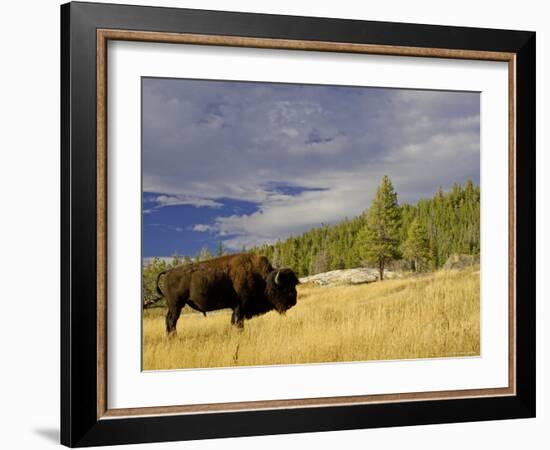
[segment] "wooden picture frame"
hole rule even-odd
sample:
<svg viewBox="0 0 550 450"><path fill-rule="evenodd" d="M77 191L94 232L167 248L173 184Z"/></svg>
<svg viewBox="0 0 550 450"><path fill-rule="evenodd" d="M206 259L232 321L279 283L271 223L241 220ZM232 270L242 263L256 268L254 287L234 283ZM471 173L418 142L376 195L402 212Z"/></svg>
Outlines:
<svg viewBox="0 0 550 450"><path fill-rule="evenodd" d="M62 228L61 233L61 442L69 447L335 430L437 423L535 417L535 33L530 32L240 13L85 3L76 2L61 6L61 175ZM121 409L110 409L107 404L106 347L107 202L107 125L106 110L107 88L107 45L108 40L117 40L335 52L506 61L509 69L509 243L509 382L506 388L261 401Z"/></svg>

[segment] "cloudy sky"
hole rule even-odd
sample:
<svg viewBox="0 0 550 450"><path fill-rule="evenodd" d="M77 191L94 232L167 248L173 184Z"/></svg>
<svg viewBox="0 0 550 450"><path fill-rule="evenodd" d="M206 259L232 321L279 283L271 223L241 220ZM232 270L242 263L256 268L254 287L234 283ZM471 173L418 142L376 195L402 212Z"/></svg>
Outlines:
<svg viewBox="0 0 550 450"><path fill-rule="evenodd" d="M420 198L431 197L440 185L445 189L468 178L479 184L480 106L479 93L223 81L142 78L143 256L167 256L174 253L194 255L205 245L214 250L220 240L230 251L287 238L324 223L331 224L357 215L367 208L383 175L389 175L398 193L399 202L415 202Z"/></svg>

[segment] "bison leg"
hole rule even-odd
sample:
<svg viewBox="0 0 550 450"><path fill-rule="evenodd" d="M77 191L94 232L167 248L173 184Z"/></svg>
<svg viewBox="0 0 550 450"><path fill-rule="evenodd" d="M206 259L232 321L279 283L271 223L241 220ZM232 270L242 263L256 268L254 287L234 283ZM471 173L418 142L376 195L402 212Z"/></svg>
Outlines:
<svg viewBox="0 0 550 450"><path fill-rule="evenodd" d="M183 305L178 303L176 305L169 307L166 318L166 330L168 335L176 335L176 325L182 309Z"/></svg>
<svg viewBox="0 0 550 450"><path fill-rule="evenodd" d="M243 329L244 325L244 316L239 305L233 311L232 318L231 316L231 321L232 325L233 325L240 329Z"/></svg>

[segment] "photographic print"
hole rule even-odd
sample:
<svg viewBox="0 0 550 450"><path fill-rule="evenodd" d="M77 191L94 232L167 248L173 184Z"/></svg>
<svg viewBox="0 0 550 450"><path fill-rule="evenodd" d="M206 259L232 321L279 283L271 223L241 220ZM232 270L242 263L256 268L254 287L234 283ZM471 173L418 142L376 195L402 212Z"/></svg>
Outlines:
<svg viewBox="0 0 550 450"><path fill-rule="evenodd" d="M478 92L142 77L142 370L156 370L480 356L480 96Z"/></svg>
<svg viewBox="0 0 550 450"><path fill-rule="evenodd" d="M70 447L344 430L534 417L536 413L535 296L535 109L535 32L446 26L76 2L61 6L61 289L61 442Z"/></svg>

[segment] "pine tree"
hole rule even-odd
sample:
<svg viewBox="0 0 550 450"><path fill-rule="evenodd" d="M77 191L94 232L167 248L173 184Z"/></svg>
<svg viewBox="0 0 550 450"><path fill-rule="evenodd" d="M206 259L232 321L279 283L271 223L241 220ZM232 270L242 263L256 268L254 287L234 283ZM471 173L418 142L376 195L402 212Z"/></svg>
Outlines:
<svg viewBox="0 0 550 450"><path fill-rule="evenodd" d="M182 259L178 252L176 251L172 256L171 266L175 267L181 264Z"/></svg>
<svg viewBox="0 0 550 450"><path fill-rule="evenodd" d="M222 241L220 241L218 242L217 251L217 256L223 256L225 253L225 249Z"/></svg>
<svg viewBox="0 0 550 450"><path fill-rule="evenodd" d="M205 247L204 245L200 251L197 257L197 261L204 261L212 258L213 255L212 254L206 245Z"/></svg>
<svg viewBox="0 0 550 450"><path fill-rule="evenodd" d="M401 217L400 210L397 200L397 195L391 182L386 174L377 190L376 195L368 211L367 215L366 224L358 237L361 253L367 262L377 265L379 272L379 279L383 281L384 270L385 266L391 261L399 257L399 237Z"/></svg>
<svg viewBox="0 0 550 450"><path fill-rule="evenodd" d="M272 262L273 267L277 268L281 266L281 260L279 247L280 242L278 240L277 244L275 244L273 252L271 259L271 264Z"/></svg>
<svg viewBox="0 0 550 450"><path fill-rule="evenodd" d="M430 256L430 252L429 243L427 237L427 232L425 227L418 218L415 218L409 227L406 240L403 245L403 256L412 262L413 269L416 273L423 268Z"/></svg>
<svg viewBox="0 0 550 450"><path fill-rule="evenodd" d="M322 273L328 271L330 268L329 263L330 265L329 257L328 253L324 250L320 250L315 256L313 260L312 260L310 272L312 274Z"/></svg>

